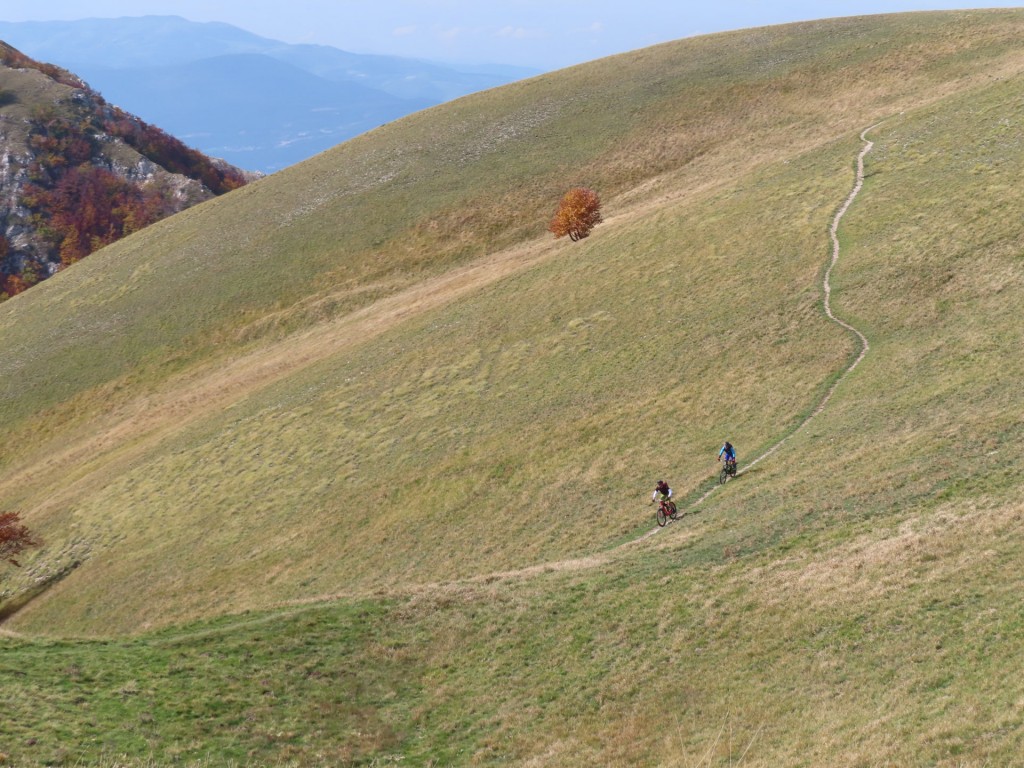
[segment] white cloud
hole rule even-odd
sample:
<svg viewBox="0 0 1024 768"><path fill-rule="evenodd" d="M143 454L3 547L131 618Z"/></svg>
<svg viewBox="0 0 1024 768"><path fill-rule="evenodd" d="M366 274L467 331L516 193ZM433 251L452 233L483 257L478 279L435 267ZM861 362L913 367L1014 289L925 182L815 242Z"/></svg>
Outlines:
<svg viewBox="0 0 1024 768"><path fill-rule="evenodd" d="M457 27L443 28L438 29L438 35L441 40L448 42L454 42L468 31L465 27Z"/></svg>
<svg viewBox="0 0 1024 768"><path fill-rule="evenodd" d="M520 26L516 27L512 26L506 26L497 31L497 37L519 40L528 39L535 39L545 37L545 30L537 28L529 28Z"/></svg>
<svg viewBox="0 0 1024 768"><path fill-rule="evenodd" d="M407 25L396 28L392 31L392 35L396 37L404 37L414 35L417 31L417 27L414 25Z"/></svg>

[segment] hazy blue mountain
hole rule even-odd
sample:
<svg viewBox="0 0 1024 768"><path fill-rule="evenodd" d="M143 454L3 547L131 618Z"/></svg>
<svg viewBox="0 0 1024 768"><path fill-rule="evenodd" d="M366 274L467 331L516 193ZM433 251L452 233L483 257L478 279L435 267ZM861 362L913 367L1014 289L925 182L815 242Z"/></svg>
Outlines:
<svg viewBox="0 0 1024 768"><path fill-rule="evenodd" d="M242 167L271 172L318 153L346 139L401 116L450 99L533 75L536 71L500 65L484 65L462 68L402 57L356 54L327 46L293 45L255 35L225 23L195 23L173 15L44 22L0 22L0 38L36 59L51 62L77 73L110 101L185 140L198 149Z"/></svg>
<svg viewBox="0 0 1024 768"><path fill-rule="evenodd" d="M92 63L114 68L181 64L215 56L234 53L264 53L268 47L284 44L262 38L230 25L221 23L195 23L176 16L141 16L117 18L94 18L71 21L11 22L0 21L0 38L38 59L60 64L62 60L74 64Z"/></svg>
<svg viewBox="0 0 1024 768"><path fill-rule="evenodd" d="M130 110L204 152L241 167L270 172L302 160L383 123L438 102L431 100L400 99L385 92L353 83L332 82L266 55L249 53L218 56L173 66L112 69L83 66L79 74L89 83L103 83L102 93L109 101Z"/></svg>
<svg viewBox="0 0 1024 768"><path fill-rule="evenodd" d="M457 70L442 64L415 59L380 55L354 54L327 46L309 45L288 45L265 53L328 79L341 82L356 82L405 98L434 98L437 103L534 75L540 71L501 65L466 66Z"/></svg>

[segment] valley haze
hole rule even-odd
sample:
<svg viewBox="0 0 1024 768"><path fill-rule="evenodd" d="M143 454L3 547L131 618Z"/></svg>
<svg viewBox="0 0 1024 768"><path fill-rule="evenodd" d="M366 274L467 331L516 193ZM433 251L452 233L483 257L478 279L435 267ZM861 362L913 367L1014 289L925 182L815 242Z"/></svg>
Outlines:
<svg viewBox="0 0 1024 768"><path fill-rule="evenodd" d="M248 169L270 174L391 120L463 95L536 74L539 70L499 65L453 66L394 56L354 54L327 46L293 45L251 34L225 23L196 23L177 16L147 16L39 22L0 22L0 38L38 60L54 63L78 74L113 103L166 130L205 153Z"/></svg>

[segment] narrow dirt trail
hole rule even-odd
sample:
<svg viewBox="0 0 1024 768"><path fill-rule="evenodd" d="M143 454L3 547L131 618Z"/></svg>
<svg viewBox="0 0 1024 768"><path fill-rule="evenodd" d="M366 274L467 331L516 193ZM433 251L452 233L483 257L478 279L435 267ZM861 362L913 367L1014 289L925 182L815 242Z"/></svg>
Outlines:
<svg viewBox="0 0 1024 768"><path fill-rule="evenodd" d="M803 430L823 411L839 387L860 363L870 348L867 337L836 314L831 307L831 276L840 260L839 225L864 186L864 159L875 143L867 138L867 133L882 124L876 123L860 132L860 140L864 142L857 159L857 170L852 189L828 227L828 237L831 243L831 257L822 282L824 311L830 321L849 331L857 340L860 350L851 363L828 389L815 408L794 430L778 440L766 451L754 460L738 469L737 476L747 471L779 450L786 441ZM611 554L649 539L665 528L655 526L642 535L603 554L526 567L517 570L494 574L497 578L521 577L546 571L578 569L606 561ZM714 484L708 491L689 505L691 509L704 502L722 486Z"/></svg>
<svg viewBox="0 0 1024 768"><path fill-rule="evenodd" d="M863 187L864 181L864 159L875 144L867 138L867 134L881 123L877 123L861 131L860 137L864 144L857 158L854 186L832 220L829 230L831 245L831 258L823 279L823 309L829 319L854 335L860 346L858 354L841 373L811 413L792 430L764 452L738 470L738 476L775 453L791 438L806 428L809 423L824 411L839 386L863 360L870 348L869 340L860 330L835 315L831 305L831 275L839 260L840 252L838 229L843 218ZM635 538L599 553L476 576L450 582L423 583L411 587L411 591L418 593L439 589L480 586L502 581L527 578L546 573L587 570L607 564L616 554L650 538L666 528L657 526ZM295 599L281 603L279 607L310 605L334 600L358 597L354 592L340 592L334 594ZM693 509L710 497L721 486L715 485L688 506ZM410 588L401 591L408 593Z"/></svg>
<svg viewBox="0 0 1024 768"><path fill-rule="evenodd" d="M347 317L310 330L235 361L210 376L188 376L180 385L146 403L152 416L139 422L138 413L117 422L97 441L104 444L131 432L137 439L117 460L129 463L156 442L205 414L275 381L292 372L388 330L404 319L450 302L502 278L543 262L556 251L549 243L534 242L464 266L367 307ZM851 374L871 349L867 338L861 331L835 315L831 305L831 276L840 256L838 226L864 185L864 159L874 145L865 135L879 124L863 130L859 137L865 143L857 159L855 185L833 218L829 231L832 247L831 259L823 279L823 309L828 318L855 336L861 348L855 358L841 373L811 413L799 425L739 470L740 475L775 453L825 409L840 384ZM517 580L547 573L587 570L607 564L614 556L660 532L663 528L655 527L639 536L602 552L446 582L422 583L396 591L420 594L439 589L472 588L504 581ZM277 609L313 605L340 599L366 597L365 593L339 592L278 602ZM103 465L48 500L46 507L57 503L84 484L102 480ZM721 486L715 485L688 506L693 510ZM83 448L75 445L68 453Z"/></svg>
<svg viewBox="0 0 1024 768"><path fill-rule="evenodd" d="M740 472L746 471L777 451L787 440L804 429L810 422L824 410L839 386L863 360L870 348L869 340L860 330L835 315L831 305L831 277L840 255L840 243L838 237L838 228L842 219L861 190L864 182L864 159L874 145L865 135L879 124L875 124L861 132L860 138L865 143L857 159L856 176L855 185L846 200L834 216L829 232L832 248L831 259L823 280L824 310L829 319L854 335L859 342L860 350L855 358L831 386L813 412L788 435L780 440L765 452L740 469Z"/></svg>
<svg viewBox="0 0 1024 768"><path fill-rule="evenodd" d="M863 332L834 314L831 303L831 276L839 260L841 247L838 235L838 229L843 218L863 187L865 175L865 158L875 144L866 137L868 133L881 123L877 123L861 131L860 138L864 144L857 158L855 181L853 188L834 216L829 229L831 248L831 258L823 279L823 309L829 319L854 335L860 346L858 354L841 373L812 412L790 432L776 442L763 453L738 469L738 477L779 450L786 442L806 428L811 421L823 412L841 383L847 378L866 356L870 348L869 341ZM715 485L689 505L691 509L702 503L721 486ZM656 527L639 537L621 546L630 546L655 535L662 528Z"/></svg>

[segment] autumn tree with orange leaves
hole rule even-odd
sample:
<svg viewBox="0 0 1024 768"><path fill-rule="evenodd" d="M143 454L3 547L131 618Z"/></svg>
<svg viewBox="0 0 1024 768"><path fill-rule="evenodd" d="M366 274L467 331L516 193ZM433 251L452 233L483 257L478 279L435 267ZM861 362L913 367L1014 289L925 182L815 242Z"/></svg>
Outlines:
<svg viewBox="0 0 1024 768"><path fill-rule="evenodd" d="M26 549L33 546L39 546L41 542L21 523L19 513L9 512L0 513L0 562L6 562L21 567L15 558Z"/></svg>
<svg viewBox="0 0 1024 768"><path fill-rule="evenodd" d="M602 221L600 200L596 192L588 188L580 187L571 188L563 197L556 213L549 225L548 229L558 238L568 235L572 241L577 241L588 236L593 227Z"/></svg>

